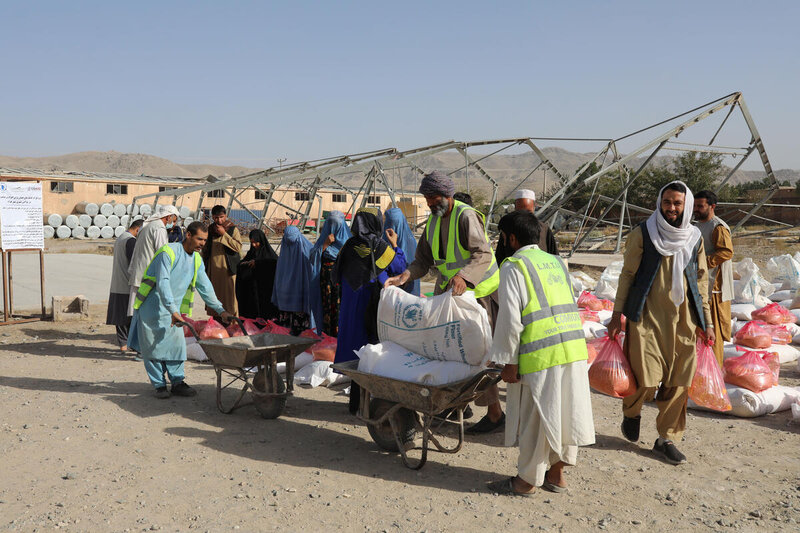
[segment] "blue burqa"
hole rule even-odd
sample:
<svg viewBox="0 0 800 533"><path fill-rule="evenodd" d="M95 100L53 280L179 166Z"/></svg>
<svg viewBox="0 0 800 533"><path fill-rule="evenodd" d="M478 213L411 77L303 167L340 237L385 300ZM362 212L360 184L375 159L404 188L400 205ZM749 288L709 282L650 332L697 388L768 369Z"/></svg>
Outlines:
<svg viewBox="0 0 800 533"><path fill-rule="evenodd" d="M351 235L346 223L345 216L341 211L331 211L324 223L321 229L317 240L312 249L311 256L322 255L327 259L334 260L337 258L339 252ZM335 241L325 249L323 254L322 249L323 245L331 233L335 236Z"/></svg>
<svg viewBox="0 0 800 533"><path fill-rule="evenodd" d="M321 294L319 288L319 268L316 269L316 282L314 278L314 271L310 257L312 245L295 226L286 226L282 240L276 270L272 296L272 303L277 306L279 310L286 312L300 312L307 313L312 321L312 327L320 331L322 326L322 315Z"/></svg>
<svg viewBox="0 0 800 533"><path fill-rule="evenodd" d="M140 353L142 358L146 360L173 361L186 361L186 344L182 328L171 326L171 314L180 310L181 303L194 275L194 257L186 252L181 243L168 244L175 254L175 261L172 265L168 255L162 252L155 256L145 272L156 279L156 285L149 293L140 307L134 311L128 340L130 348ZM209 308L220 314L225 310L217 297L202 264L196 280L197 291Z"/></svg>
<svg viewBox="0 0 800 533"><path fill-rule="evenodd" d="M384 218L383 239L387 242L389 242L384 232L388 229L394 230L398 237L398 247L402 249L406 258L414 259L416 250L417 243L405 216L400 208L391 208L386 211ZM415 280L403 286L403 289L416 296L420 296L420 280Z"/></svg>

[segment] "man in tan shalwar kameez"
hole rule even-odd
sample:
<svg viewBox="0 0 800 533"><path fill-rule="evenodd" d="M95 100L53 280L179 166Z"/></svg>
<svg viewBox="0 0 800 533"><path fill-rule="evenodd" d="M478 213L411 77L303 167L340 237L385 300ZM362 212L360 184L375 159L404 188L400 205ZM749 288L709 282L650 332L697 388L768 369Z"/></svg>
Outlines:
<svg viewBox="0 0 800 533"><path fill-rule="evenodd" d="M640 415L644 402L652 398L657 390L656 403L659 412L656 423L659 436L652 451L671 464L683 464L687 459L675 446L674 441L680 441L685 429L688 392L696 370L696 344L697 330L704 331L711 344L715 337L708 301L707 263L700 231L692 225L685 206L693 206L693 194L682 182L676 181L665 186L661 191L654 213L647 221L631 231L626 242L623 267L619 282L612 319L608 326L608 334L615 338L621 330L621 314L625 314L627 321L624 347L638 385L635 393L623 399L623 435L633 443L639 440Z"/></svg>
<svg viewBox="0 0 800 533"><path fill-rule="evenodd" d="M452 289L454 297L463 294L467 288L475 288L493 267L497 271L493 253L486 234L483 220L476 210L471 209L458 210L457 233L461 247L469 252L469 260L447 284L446 279L441 272L437 273L434 294L438 295ZM439 219L440 235L439 250L446 251L451 244L451 236L447 230L455 210L455 185L451 178L438 171L433 171L425 176L420 184L420 191L425 197L433 216L431 220ZM410 280L419 279L436 267L430 242L425 236L429 234L427 227L418 243L414 260L401 275L389 279L386 284L401 286ZM487 415L469 429L476 433L490 432L501 430L506 420L499 399L499 390L494 386L475 401L476 405L488 407ZM477 302L487 311L490 324L493 330L498 309L496 289L492 294L477 298Z"/></svg>
<svg viewBox="0 0 800 533"><path fill-rule="evenodd" d="M721 369L723 361L724 342L730 340L732 335L731 318L731 303L734 294L733 287L733 270L731 260L733 256L733 247L730 229L727 224L714 214L717 203L717 197L715 193L705 190L696 194L694 204L694 218L703 238L709 272L709 301L712 320L715 329L716 339L713 347L715 355Z"/></svg>
<svg viewBox="0 0 800 533"><path fill-rule="evenodd" d="M235 290L236 274L236 269L241 259L242 238L238 229L227 217L225 208L219 204L212 208L211 214L214 222L209 228L207 241L203 249L203 258L208 276L214 288L215 293L225 309L234 315L238 315L238 309ZM213 310L206 308L207 312L211 315L215 314Z"/></svg>

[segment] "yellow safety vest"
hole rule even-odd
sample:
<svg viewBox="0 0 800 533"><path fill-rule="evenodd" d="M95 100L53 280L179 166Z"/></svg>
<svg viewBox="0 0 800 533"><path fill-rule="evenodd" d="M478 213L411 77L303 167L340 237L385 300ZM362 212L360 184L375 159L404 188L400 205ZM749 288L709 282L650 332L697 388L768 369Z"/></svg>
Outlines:
<svg viewBox="0 0 800 533"><path fill-rule="evenodd" d="M444 290L452 278L471 261L471 253L461 245L458 224L458 220L465 210L473 210L479 216L485 227L485 219L483 214L464 203L456 200L450 218L448 233L448 245L444 258L440 252L440 235L441 217L429 216L426 226L426 238L430 246L435 266L445 279L440 285L440 289ZM473 290L476 298L484 297L496 291L499 285L499 271L494 254L490 253L491 263L482 279L474 289L467 290ZM488 237L484 231L487 244L489 243Z"/></svg>
<svg viewBox="0 0 800 533"><path fill-rule="evenodd" d="M156 284L156 278L147 274L150 266L160 253L166 253L170 260L171 267L173 267L176 259L174 250L168 245L163 245L154 255L143 276L142 281L136 294L133 308L138 310ZM198 252L193 252L194 266L194 272L192 280L182 300L180 307L180 312L190 317L192 316L192 312L196 283L199 270L202 268L202 258Z"/></svg>
<svg viewBox="0 0 800 533"><path fill-rule="evenodd" d="M519 349L519 371L521 375L535 372L555 366L588 359L588 354L584 334L577 306L574 301L568 270L562 259L540 250L531 248L518 253L507 259L519 269L525 279L529 300L522 312L523 329Z"/></svg>

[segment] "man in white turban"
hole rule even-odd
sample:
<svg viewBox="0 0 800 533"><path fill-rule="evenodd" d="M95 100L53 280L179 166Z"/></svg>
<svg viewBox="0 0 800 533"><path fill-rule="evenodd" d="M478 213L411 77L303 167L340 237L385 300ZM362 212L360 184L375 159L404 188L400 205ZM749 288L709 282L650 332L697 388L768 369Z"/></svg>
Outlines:
<svg viewBox="0 0 800 533"><path fill-rule="evenodd" d="M627 318L624 348L638 385L635 393L623 399L622 433L631 442L638 442L642 406L657 390L656 401L658 412L656 423L658 434L653 451L670 464L686 463L686 458L673 443L681 440L685 428L688 391L696 370L696 342L698 331L703 332L712 345L715 337L708 300L708 277L706 256L700 231L691 224L691 211L694 201L692 192L683 182L674 181L662 188L654 213L628 236L612 319L608 326L608 334L614 338L621 332L621 314Z"/></svg>

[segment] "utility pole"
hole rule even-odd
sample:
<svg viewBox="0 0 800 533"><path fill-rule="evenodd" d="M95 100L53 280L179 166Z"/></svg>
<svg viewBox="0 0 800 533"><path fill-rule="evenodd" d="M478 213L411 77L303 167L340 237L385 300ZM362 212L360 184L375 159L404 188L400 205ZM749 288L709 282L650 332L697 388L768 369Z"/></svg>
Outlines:
<svg viewBox="0 0 800 533"><path fill-rule="evenodd" d="M279 171L282 167L282 164L288 159L284 157L285 158L277 158L277 162L279 163Z"/></svg>

